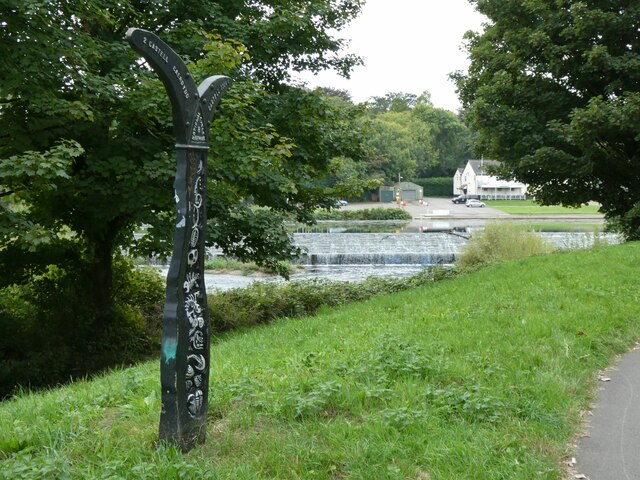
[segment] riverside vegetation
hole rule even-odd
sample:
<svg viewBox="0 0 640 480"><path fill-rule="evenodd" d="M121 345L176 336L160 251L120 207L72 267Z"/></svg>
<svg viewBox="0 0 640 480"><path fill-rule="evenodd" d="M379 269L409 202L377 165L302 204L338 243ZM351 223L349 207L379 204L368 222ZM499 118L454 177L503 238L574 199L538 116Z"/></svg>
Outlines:
<svg viewBox="0 0 640 480"><path fill-rule="evenodd" d="M117 322L107 328L97 328L95 320L96 312L81 301L84 283L77 280L88 275L84 266L76 257L68 257L63 266L50 265L44 273L30 277L22 282L0 286L0 398L7 396L17 384L38 388L57 384L114 366L131 364L156 353L160 329L164 295L164 282L154 271L147 269L134 269L130 262L119 256L114 261L114 305L117 311ZM247 275L262 272L269 274L277 273L285 275L292 273L296 267L283 261L264 266L232 259L218 257L207 262L207 269L240 271ZM327 214L346 215L350 218L387 219L406 218L407 213L399 209L380 208L361 211L336 211ZM20 271L17 265L11 264L7 267ZM313 298L323 295L316 290ZM61 251L56 255L66 259Z"/></svg>
<svg viewBox="0 0 640 480"><path fill-rule="evenodd" d="M186 455L169 446L155 445L160 404L157 360L43 393L22 393L0 405L0 478L209 478L213 479L306 478L561 479L561 459L571 453L569 443L581 426L581 414L591 402L598 371L640 338L640 280L633 270L640 260L640 243L630 243L498 263L463 275L336 308L320 307L314 317L296 317L298 310L262 328L240 329L215 336L212 354L210 417L207 443Z"/></svg>

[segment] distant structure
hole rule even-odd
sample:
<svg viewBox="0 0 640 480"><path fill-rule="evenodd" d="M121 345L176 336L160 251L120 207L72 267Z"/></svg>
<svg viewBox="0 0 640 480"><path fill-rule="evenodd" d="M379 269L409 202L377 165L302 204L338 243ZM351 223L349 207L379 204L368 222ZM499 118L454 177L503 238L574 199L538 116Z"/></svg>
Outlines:
<svg viewBox="0 0 640 480"><path fill-rule="evenodd" d="M398 182L390 186L380 186L375 201L386 203L397 201L417 201L422 199L424 195L423 192L423 187L417 184L410 182Z"/></svg>
<svg viewBox="0 0 640 480"><path fill-rule="evenodd" d="M466 194L471 195L479 195L481 199L492 200L525 200L527 193L527 185L520 182L500 179L496 176L489 173L490 168L502 165L500 162L493 160L469 160L464 168L458 168L453 179L453 194L456 195Z"/></svg>

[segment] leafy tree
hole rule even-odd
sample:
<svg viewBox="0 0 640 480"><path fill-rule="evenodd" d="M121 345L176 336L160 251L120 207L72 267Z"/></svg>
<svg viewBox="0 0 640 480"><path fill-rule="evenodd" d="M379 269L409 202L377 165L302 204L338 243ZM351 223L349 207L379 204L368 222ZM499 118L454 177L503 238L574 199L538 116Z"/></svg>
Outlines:
<svg viewBox="0 0 640 480"><path fill-rule="evenodd" d="M390 92L381 97L373 97L367 102L370 111L374 113L393 112L403 112L411 109L418 105L427 104L431 104L429 92L426 91L419 95L411 93L397 92Z"/></svg>
<svg viewBox="0 0 640 480"><path fill-rule="evenodd" d="M444 176L453 176L457 168L466 163L472 156L473 132L452 112L426 104L416 106L412 114L430 127L434 148L436 152L437 164L429 163L418 165L417 175L421 177Z"/></svg>
<svg viewBox="0 0 640 480"><path fill-rule="evenodd" d="M172 185L175 169L169 100L155 74L139 65L136 55L124 40L124 32L133 25L156 32L189 62L197 81L211 74L227 74L237 79L212 127L208 210L211 221L211 239L228 252L272 265L293 251L281 223L282 216L291 213L307 221L309 209L333 204L331 188L317 185L340 172L332 158L360 156L359 141L350 121L357 113L321 94L286 86L288 68L316 70L331 67L346 73L358 59L336 55L342 43L332 36L360 11L360 0L255 1L163 1L144 6L137 2L4 0L0 12L0 54L6 63L0 74L0 287L46 271L47 265L71 256L84 267L78 268L79 300L102 314L98 322L109 323L112 311L114 285L113 259L124 247L145 253L167 253L173 220ZM135 241L132 233L140 224L148 224L148 235ZM248 199L267 209L249 208Z"/></svg>
<svg viewBox="0 0 640 480"><path fill-rule="evenodd" d="M572 0L515 2L510 0L474 0L475 7L489 19L482 34L468 34L468 51L472 61L468 73L455 76L463 104L473 127L479 134L479 146L484 155L504 161L504 176L513 176L530 185L530 190L541 203L574 206L593 200L599 202L607 218L617 221L629 239L640 238L640 105L640 3L629 0Z"/></svg>
<svg viewBox="0 0 640 480"><path fill-rule="evenodd" d="M406 179L415 178L418 165L427 165L435 162L435 154L430 127L416 118L410 110L401 112L385 112L374 117L371 121L368 133L368 144L371 148L368 163L370 173L383 176L388 184L397 181L399 175Z"/></svg>
<svg viewBox="0 0 640 480"><path fill-rule="evenodd" d="M452 175L457 167L465 163L471 155L472 134L467 127L454 113L433 106L429 101L430 95L427 91L419 95L394 92L381 97L375 97L366 104L370 118L367 144L370 148L367 162L369 174L383 176L387 182L397 181L399 173L406 179L444 175Z"/></svg>

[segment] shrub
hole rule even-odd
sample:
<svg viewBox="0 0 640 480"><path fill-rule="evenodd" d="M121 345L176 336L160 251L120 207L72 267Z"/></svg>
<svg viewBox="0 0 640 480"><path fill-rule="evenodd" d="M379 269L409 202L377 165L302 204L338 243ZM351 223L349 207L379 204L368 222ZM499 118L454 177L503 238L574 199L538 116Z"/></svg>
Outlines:
<svg viewBox="0 0 640 480"><path fill-rule="evenodd" d="M43 387L65 382L73 377L84 376L114 365L132 363L142 358L158 345L164 295L164 281L157 272L150 269L134 269L130 263L120 259L114 264L114 310L108 313L110 320L108 327L102 327L95 313L79 299L83 298L82 290L88 276L82 263L66 266L49 265L44 273L32 277L24 283L10 285L0 289L0 398L10 393L14 386Z"/></svg>
<svg viewBox="0 0 640 480"><path fill-rule="evenodd" d="M333 210L329 211L323 210L317 210L314 215L316 220L362 220L366 221L383 220L411 220L412 218L411 214L406 211L399 208L371 208L373 209L350 210Z"/></svg>
<svg viewBox="0 0 640 480"><path fill-rule="evenodd" d="M456 266L462 270L470 270L500 262L525 258L530 256L546 254L551 252L555 249L546 243L541 237L527 231L516 223L488 223L482 231L474 235L462 252Z"/></svg>
<svg viewBox="0 0 640 480"><path fill-rule="evenodd" d="M279 261L275 269L268 266L260 266L253 262L244 262L236 259L218 255L205 260L205 270L214 270L222 272L229 271L241 271L243 275L250 275L258 272L262 272L270 274L279 274L285 276L290 275L294 268L289 261Z"/></svg>
<svg viewBox="0 0 640 480"><path fill-rule="evenodd" d="M401 279L372 277L360 283L338 282L319 279L278 283L267 283L257 282L245 288L230 290L209 295L208 306L213 330L220 332L243 327L248 327L271 322L277 318L288 317L297 317L314 314L322 306L336 306L367 299L377 295L386 294L408 289L451 276L455 272L438 267L434 267L410 277Z"/></svg>
<svg viewBox="0 0 640 480"><path fill-rule="evenodd" d="M424 196L428 196L445 197L452 196L453 188L453 177L432 177L428 178L419 178L414 180L413 182L423 187L423 192Z"/></svg>

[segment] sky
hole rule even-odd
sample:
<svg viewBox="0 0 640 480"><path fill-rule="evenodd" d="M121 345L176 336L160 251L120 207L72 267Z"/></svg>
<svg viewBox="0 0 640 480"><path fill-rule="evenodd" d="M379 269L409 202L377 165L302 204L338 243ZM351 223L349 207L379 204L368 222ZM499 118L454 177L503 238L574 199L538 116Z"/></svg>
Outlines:
<svg viewBox="0 0 640 480"><path fill-rule="evenodd" d="M354 68L349 81L332 72L322 72L317 75L307 72L297 76L311 88L320 86L348 90L355 102L365 101L374 96L382 96L390 92L399 92L419 94L426 90L430 92L433 105L456 112L461 106L455 92L455 86L448 76L451 72L468 69L467 55L462 49L464 33L468 30L481 31L483 18L466 0L367 0L360 16L336 36L351 40L347 51L363 57L365 65Z"/></svg>

